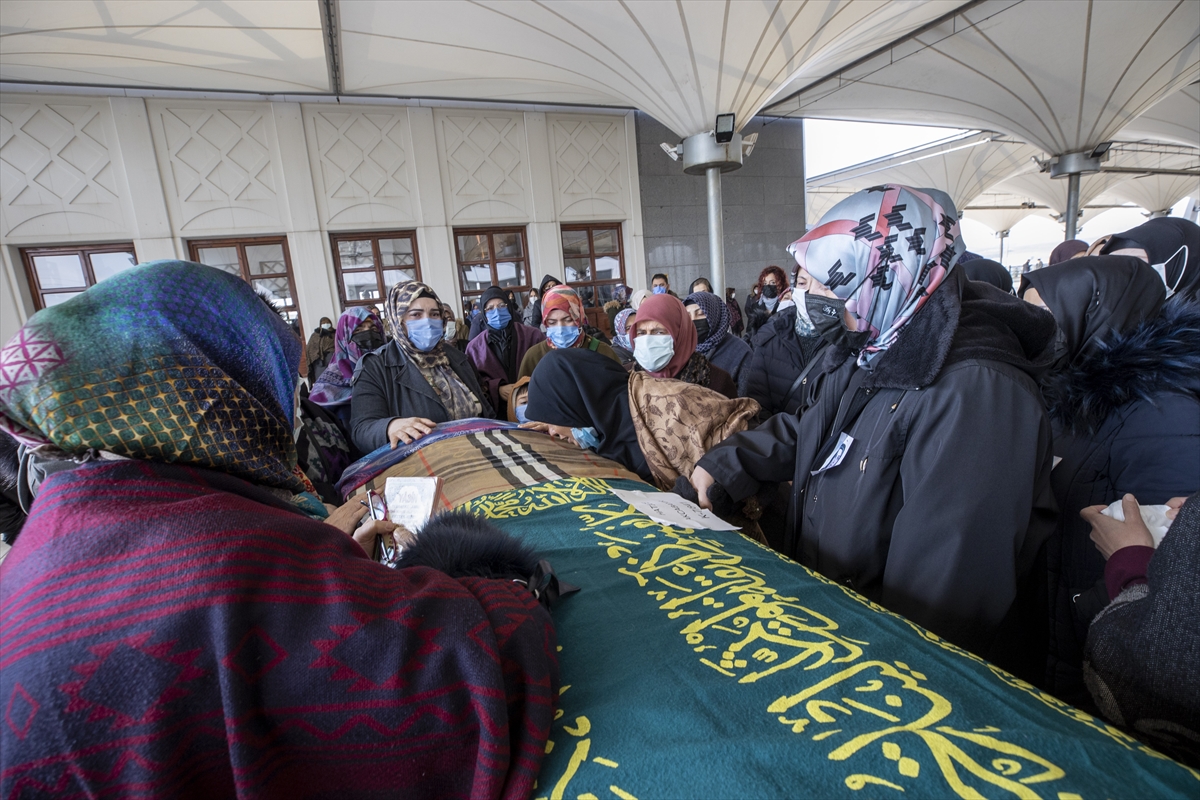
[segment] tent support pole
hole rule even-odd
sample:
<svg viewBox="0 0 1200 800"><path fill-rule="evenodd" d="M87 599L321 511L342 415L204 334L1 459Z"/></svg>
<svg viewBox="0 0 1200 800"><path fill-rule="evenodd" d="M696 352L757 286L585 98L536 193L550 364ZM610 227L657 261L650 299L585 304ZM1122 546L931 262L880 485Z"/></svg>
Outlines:
<svg viewBox="0 0 1200 800"><path fill-rule="evenodd" d="M1068 175L1068 189L1067 204L1065 219L1065 240L1071 240L1076 238L1078 216L1079 210L1080 172L1073 172Z"/></svg>
<svg viewBox="0 0 1200 800"><path fill-rule="evenodd" d="M720 167L714 166L706 169L708 226L709 242L710 276L713 292L719 298L725 298L725 272L723 238L723 217Z"/></svg>
<svg viewBox="0 0 1200 800"><path fill-rule="evenodd" d="M999 264L1004 265L1004 254L1005 240L1009 234L1009 230L1005 230L998 233L1000 241Z"/></svg>

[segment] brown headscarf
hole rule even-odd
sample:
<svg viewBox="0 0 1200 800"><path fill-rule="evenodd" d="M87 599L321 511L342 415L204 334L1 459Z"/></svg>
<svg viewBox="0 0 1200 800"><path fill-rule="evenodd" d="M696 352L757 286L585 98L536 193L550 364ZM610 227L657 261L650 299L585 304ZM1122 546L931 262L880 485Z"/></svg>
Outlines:
<svg viewBox="0 0 1200 800"><path fill-rule="evenodd" d="M663 369L649 374L660 378L677 378L697 350L697 330L682 302L677 298L669 294L661 294L648 297L641 304L637 313L637 324L651 320L659 323L668 330L674 341L674 353L671 359ZM636 325L629 337L631 344L636 343Z"/></svg>

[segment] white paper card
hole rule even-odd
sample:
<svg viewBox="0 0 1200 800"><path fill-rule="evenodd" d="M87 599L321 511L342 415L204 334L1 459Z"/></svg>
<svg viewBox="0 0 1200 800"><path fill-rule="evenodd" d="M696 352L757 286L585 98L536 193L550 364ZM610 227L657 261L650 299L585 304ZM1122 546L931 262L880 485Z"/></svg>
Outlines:
<svg viewBox="0 0 1200 800"><path fill-rule="evenodd" d="M651 492L612 489L613 494L656 522L674 527L723 531L737 531L737 527L726 522L711 512L673 493Z"/></svg>
<svg viewBox="0 0 1200 800"><path fill-rule="evenodd" d="M414 534L418 533L431 517L436 499L438 484L438 478L408 478L388 477L385 486L385 500L390 521L406 528Z"/></svg>
<svg viewBox="0 0 1200 800"><path fill-rule="evenodd" d="M847 454L850 447L855 439L843 431L839 437L837 445L833 451L825 461L818 469L811 472L810 475L816 475L824 471L835 467L841 464Z"/></svg>

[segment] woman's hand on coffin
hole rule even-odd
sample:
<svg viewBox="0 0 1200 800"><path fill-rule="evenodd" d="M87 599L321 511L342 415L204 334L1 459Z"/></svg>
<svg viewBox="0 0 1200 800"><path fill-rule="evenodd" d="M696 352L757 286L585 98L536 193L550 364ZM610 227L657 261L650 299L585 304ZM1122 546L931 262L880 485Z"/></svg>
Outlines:
<svg viewBox="0 0 1200 800"><path fill-rule="evenodd" d="M1100 513L1108 506L1104 505L1091 506L1080 510L1080 516L1092 526L1090 537L1106 560L1116 551L1129 546L1154 546L1153 538L1142 519L1137 499L1131 494L1126 494L1122 500L1122 505L1125 521L1119 521Z"/></svg>
<svg viewBox="0 0 1200 800"><path fill-rule="evenodd" d="M335 510L324 521L348 535L352 535L362 519L368 512L368 508L361 501L363 496L355 496Z"/></svg>
<svg viewBox="0 0 1200 800"><path fill-rule="evenodd" d="M715 482L713 476L701 467L696 466L691 476L691 484L695 488L698 498L698 503L702 509L712 509L712 504L708 495L709 489Z"/></svg>
<svg viewBox="0 0 1200 800"><path fill-rule="evenodd" d="M519 427L519 429L536 431L545 433L549 433L550 426L545 423L533 421L522 423Z"/></svg>
<svg viewBox="0 0 1200 800"><path fill-rule="evenodd" d="M427 418L413 417L409 418L395 418L388 425L387 434L391 448L396 448L400 442L408 444L431 432L435 428L435 423Z"/></svg>

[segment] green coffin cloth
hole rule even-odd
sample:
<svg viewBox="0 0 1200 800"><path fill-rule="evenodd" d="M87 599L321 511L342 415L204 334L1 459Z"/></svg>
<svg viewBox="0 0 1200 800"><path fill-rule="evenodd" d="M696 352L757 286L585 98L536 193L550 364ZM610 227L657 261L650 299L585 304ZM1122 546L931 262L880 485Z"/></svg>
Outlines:
<svg viewBox="0 0 1200 800"><path fill-rule="evenodd" d="M583 588L555 608L563 684L559 711L535 796L551 798L774 797L1095 798L1200 796L1200 775L1157 753L1119 731L1013 678L1002 671L736 533L676 529L655 523L612 495L609 487L646 490L644 483L579 477L475 498L463 506L524 539L551 561L560 577Z"/></svg>

